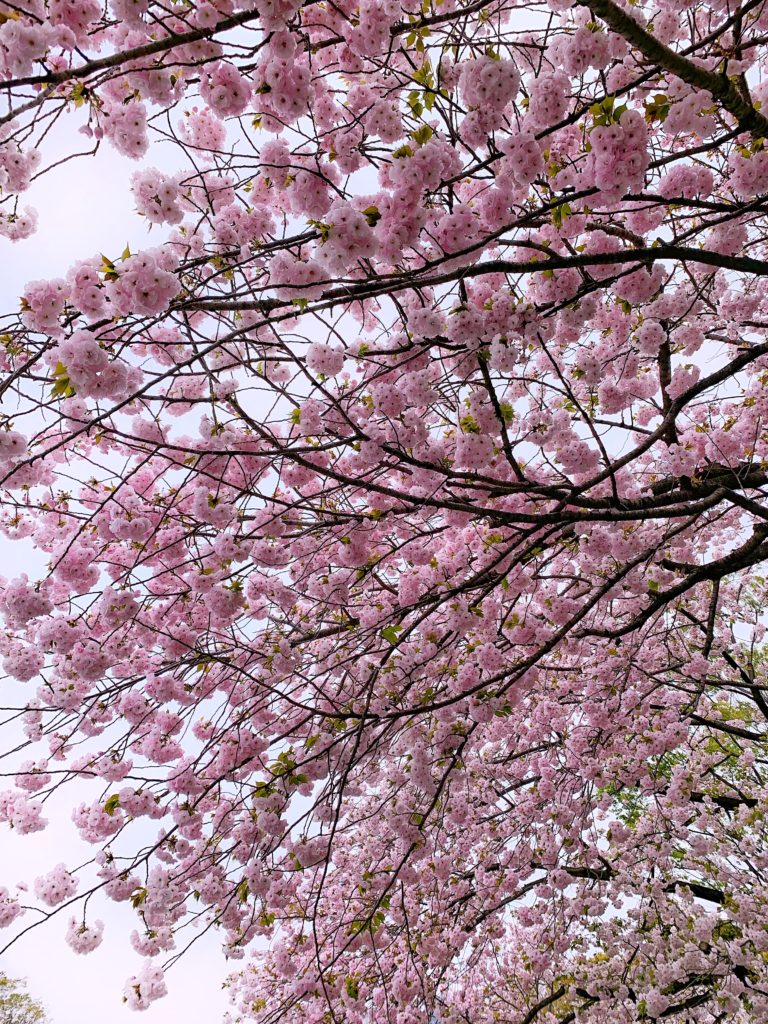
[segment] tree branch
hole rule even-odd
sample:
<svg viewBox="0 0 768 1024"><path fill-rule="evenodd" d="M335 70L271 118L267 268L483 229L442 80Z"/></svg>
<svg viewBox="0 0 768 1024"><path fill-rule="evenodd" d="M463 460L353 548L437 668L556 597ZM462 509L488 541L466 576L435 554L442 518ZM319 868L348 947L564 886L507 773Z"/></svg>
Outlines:
<svg viewBox="0 0 768 1024"><path fill-rule="evenodd" d="M695 88L708 92L737 122L740 129L758 138L768 137L768 119L752 105L727 75L714 73L682 56L663 44L611 0L577 0L580 6L587 7L605 22L610 28L643 54L646 58Z"/></svg>

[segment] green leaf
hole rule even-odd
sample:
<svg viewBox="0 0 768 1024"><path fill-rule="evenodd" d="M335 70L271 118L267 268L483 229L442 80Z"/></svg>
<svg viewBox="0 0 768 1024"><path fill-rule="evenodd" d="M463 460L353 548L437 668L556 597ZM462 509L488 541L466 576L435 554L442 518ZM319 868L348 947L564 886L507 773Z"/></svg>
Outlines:
<svg viewBox="0 0 768 1024"><path fill-rule="evenodd" d="M414 72L413 77L414 81L423 86L430 88L434 82L431 65L428 59L424 61L422 66Z"/></svg>
<svg viewBox="0 0 768 1024"><path fill-rule="evenodd" d="M425 145L434 134L434 132L430 125L424 124L418 129L411 132L410 137L416 141L418 145Z"/></svg>
<svg viewBox="0 0 768 1024"><path fill-rule="evenodd" d="M54 370L54 382L51 393L52 399L63 398L69 398L74 396L76 392L70 381L67 368L59 361Z"/></svg>
<svg viewBox="0 0 768 1024"><path fill-rule="evenodd" d="M384 628L379 634L393 646L397 645L398 639L398 635L404 627L395 625Z"/></svg>
<svg viewBox="0 0 768 1024"><path fill-rule="evenodd" d="M375 228L382 215L379 210L375 205L371 205L362 211L370 227Z"/></svg>
<svg viewBox="0 0 768 1024"><path fill-rule="evenodd" d="M106 814L112 817L120 806L119 801L119 794L113 794L106 801L103 809Z"/></svg>

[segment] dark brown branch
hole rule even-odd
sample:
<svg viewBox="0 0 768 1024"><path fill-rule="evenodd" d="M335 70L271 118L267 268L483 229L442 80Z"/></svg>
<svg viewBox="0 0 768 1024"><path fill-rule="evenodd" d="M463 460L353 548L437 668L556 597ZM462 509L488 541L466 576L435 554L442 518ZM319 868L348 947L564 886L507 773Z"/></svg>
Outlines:
<svg viewBox="0 0 768 1024"><path fill-rule="evenodd" d="M740 129L758 138L768 137L768 119L754 107L726 74L717 74L694 63L663 44L629 15L610 0L577 0L580 5L588 8L604 21L610 28L643 54L647 59L695 88L708 92L729 113L735 118Z"/></svg>
<svg viewBox="0 0 768 1024"><path fill-rule="evenodd" d="M527 1014L521 1019L520 1024L531 1024L542 1010L546 1008L559 999L564 996L567 990L563 985L556 989L548 996L541 1000L531 1008Z"/></svg>

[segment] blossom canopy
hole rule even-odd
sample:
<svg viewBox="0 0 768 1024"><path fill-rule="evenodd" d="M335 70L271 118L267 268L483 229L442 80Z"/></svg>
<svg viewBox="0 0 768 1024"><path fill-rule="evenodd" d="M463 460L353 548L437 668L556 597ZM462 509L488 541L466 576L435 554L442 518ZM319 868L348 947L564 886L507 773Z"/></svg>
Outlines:
<svg viewBox="0 0 768 1024"><path fill-rule="evenodd" d="M202 931L213 930L233 962L231 1020L273 1024L606 1024L759 1024L768 1018L768 702L766 625L768 518L768 0L105 0L0 0L0 243L33 247L37 216L22 195L39 179L55 188L57 165L108 146L133 162L132 203L152 234L140 252L105 234L101 253L63 253L56 278L32 281L1 319L0 526L9 543L31 544L47 568L0 580L4 777L0 821L21 835L46 829L51 798L65 795L86 855L75 865L52 853L50 869L21 889L0 878L0 926L11 943L57 918L72 950L85 956L101 944L109 900L128 904L136 917L123 1000L142 1011L173 988L172 963Z"/></svg>

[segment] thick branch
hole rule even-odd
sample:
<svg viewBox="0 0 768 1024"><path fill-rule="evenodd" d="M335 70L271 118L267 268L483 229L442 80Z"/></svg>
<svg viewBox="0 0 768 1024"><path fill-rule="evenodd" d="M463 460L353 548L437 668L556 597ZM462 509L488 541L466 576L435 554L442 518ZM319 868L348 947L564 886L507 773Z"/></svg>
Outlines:
<svg viewBox="0 0 768 1024"><path fill-rule="evenodd" d="M717 74L681 56L658 40L611 0L578 0L580 5L588 8L603 20L610 28L643 54L650 61L696 88L710 93L737 122L740 129L760 138L768 137L768 119L753 106L726 74Z"/></svg>

